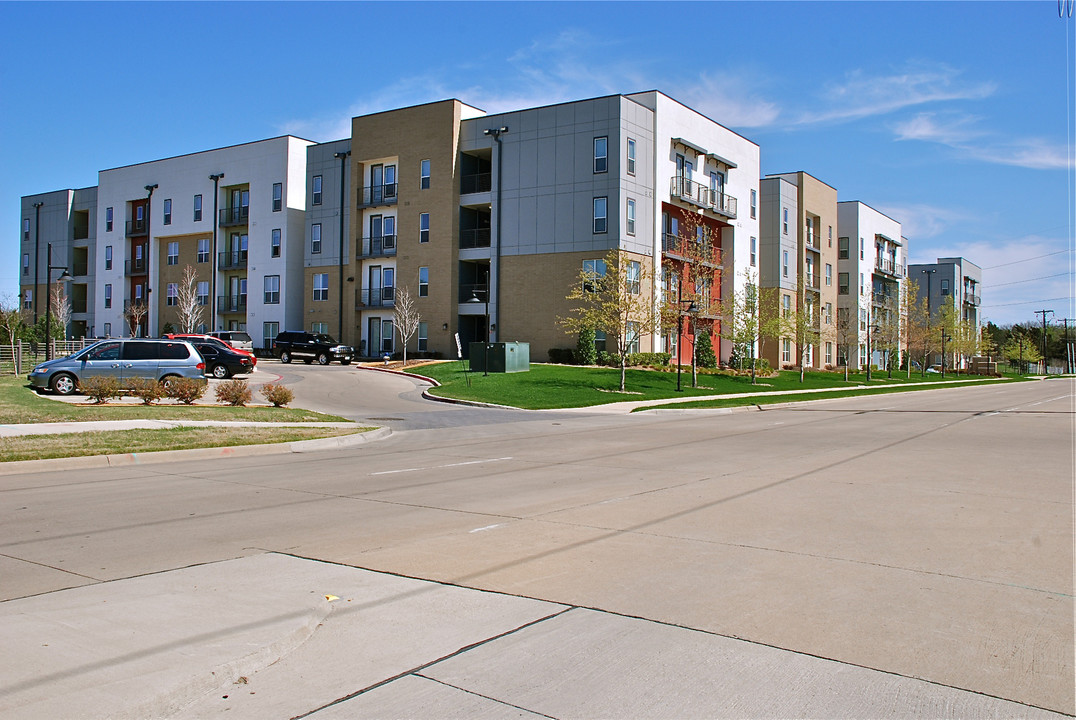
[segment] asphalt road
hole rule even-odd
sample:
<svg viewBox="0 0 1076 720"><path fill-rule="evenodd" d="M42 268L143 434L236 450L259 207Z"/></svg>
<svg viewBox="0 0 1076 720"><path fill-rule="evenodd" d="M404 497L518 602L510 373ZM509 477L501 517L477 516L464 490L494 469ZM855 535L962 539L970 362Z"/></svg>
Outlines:
<svg viewBox="0 0 1076 720"><path fill-rule="evenodd" d="M348 451L0 477L0 601L271 551L647 620L959 689L1064 713L1074 713L1073 501L1074 381L1062 380L815 402L757 412L663 411L630 415L504 411L429 404L419 400L415 382L353 369L275 366L258 371L279 371L304 406L394 427L389 439Z"/></svg>

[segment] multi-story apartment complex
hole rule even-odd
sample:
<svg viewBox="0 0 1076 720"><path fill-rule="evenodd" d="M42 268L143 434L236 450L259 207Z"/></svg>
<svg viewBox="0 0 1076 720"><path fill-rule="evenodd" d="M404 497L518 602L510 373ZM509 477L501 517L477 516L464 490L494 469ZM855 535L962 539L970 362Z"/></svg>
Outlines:
<svg viewBox="0 0 1076 720"><path fill-rule="evenodd" d="M761 181L761 233L757 259L760 286L776 294L777 307L766 309L787 315L801 311L811 328L799 338L791 331L763 347L763 356L775 367L804 364L808 368L822 368L836 364L837 330L835 310L838 306L837 287L837 245L835 236L838 225L837 190L803 171L766 176ZM751 266L755 263L755 249L751 248Z"/></svg>
<svg viewBox="0 0 1076 720"><path fill-rule="evenodd" d="M908 265L907 279L916 282L916 302L926 302L926 309L931 317L936 317L943 308L951 307L957 311L957 320L968 323L977 336L981 329L981 301L982 271L979 266L962 257L938 258L936 263ZM957 360L962 364L967 360L962 357Z"/></svg>
<svg viewBox="0 0 1076 720"><path fill-rule="evenodd" d="M838 202L838 351L842 364L846 361L850 367L860 369L870 363L883 367L887 358L874 338L883 333L890 333L899 321L900 309L907 272L907 242L901 235L900 223L859 201Z"/></svg>

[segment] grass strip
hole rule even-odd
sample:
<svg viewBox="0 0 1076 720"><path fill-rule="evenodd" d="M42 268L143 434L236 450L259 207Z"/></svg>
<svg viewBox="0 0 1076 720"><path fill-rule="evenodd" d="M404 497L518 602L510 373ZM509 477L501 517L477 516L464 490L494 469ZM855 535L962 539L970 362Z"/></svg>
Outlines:
<svg viewBox="0 0 1076 720"><path fill-rule="evenodd" d="M99 455L139 453L199 448L282 443L354 434L374 429L369 427L337 428L264 427L187 427L150 430L146 429L6 437L0 450L0 462Z"/></svg>

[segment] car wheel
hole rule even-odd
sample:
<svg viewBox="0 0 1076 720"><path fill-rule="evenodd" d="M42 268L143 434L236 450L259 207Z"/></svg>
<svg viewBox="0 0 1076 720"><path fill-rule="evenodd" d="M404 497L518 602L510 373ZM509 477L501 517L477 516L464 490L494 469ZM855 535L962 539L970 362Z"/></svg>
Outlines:
<svg viewBox="0 0 1076 720"><path fill-rule="evenodd" d="M280 361L285 364L290 363L292 358L290 353L286 351L283 351L280 356Z"/></svg>
<svg viewBox="0 0 1076 720"><path fill-rule="evenodd" d="M54 392L60 395L66 396L74 393L77 387L77 383L75 379L72 375L65 373L61 373L54 376L51 381L51 387Z"/></svg>
<svg viewBox="0 0 1076 720"><path fill-rule="evenodd" d="M215 378L222 379L228 378L230 374L226 366L222 364L215 364L212 369L212 374Z"/></svg>
<svg viewBox="0 0 1076 720"><path fill-rule="evenodd" d="M325 353L323 352L318 354L317 360L320 365L328 365L330 362L330 357Z"/></svg>
<svg viewBox="0 0 1076 720"><path fill-rule="evenodd" d="M342 366L343 365L348 365L352 362L350 358L344 358L340 360Z"/></svg>

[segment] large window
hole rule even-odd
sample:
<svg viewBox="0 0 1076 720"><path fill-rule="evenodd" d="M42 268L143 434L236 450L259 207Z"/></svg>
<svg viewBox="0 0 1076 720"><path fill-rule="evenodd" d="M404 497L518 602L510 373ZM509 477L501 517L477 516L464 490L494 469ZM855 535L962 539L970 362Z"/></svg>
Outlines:
<svg viewBox="0 0 1076 720"><path fill-rule="evenodd" d="M104 307L108 309L112 307L112 284L105 284L104 289Z"/></svg>
<svg viewBox="0 0 1076 720"><path fill-rule="evenodd" d="M421 213L419 227L420 230L419 243L428 243L430 238L430 213Z"/></svg>
<svg viewBox="0 0 1076 720"><path fill-rule="evenodd" d="M313 177L312 200L312 205L322 205L322 196L323 176L318 175Z"/></svg>
<svg viewBox="0 0 1076 720"><path fill-rule="evenodd" d="M263 348L267 350L271 349L276 337L279 333L279 322L263 322Z"/></svg>
<svg viewBox="0 0 1076 720"><path fill-rule="evenodd" d="M634 176L636 173L636 140L629 138L627 140L627 174Z"/></svg>
<svg viewBox="0 0 1076 720"><path fill-rule="evenodd" d="M172 216L172 199L165 199L163 205L163 224L167 225L171 224Z"/></svg>
<svg viewBox="0 0 1076 720"><path fill-rule="evenodd" d="M838 294L845 295L849 294L849 273L843 272L845 273L838 273Z"/></svg>
<svg viewBox="0 0 1076 720"><path fill-rule="evenodd" d="M315 334L326 334L328 331L328 324L325 322L311 322L311 332Z"/></svg>
<svg viewBox="0 0 1076 720"><path fill-rule="evenodd" d="M271 230L271 257L275 258L280 257L281 251L281 228Z"/></svg>
<svg viewBox="0 0 1076 720"><path fill-rule="evenodd" d="M196 223L202 220L202 194L198 194L194 196L193 213L193 219Z"/></svg>
<svg viewBox="0 0 1076 720"><path fill-rule="evenodd" d="M606 197L598 197L593 199L593 233L607 233L607 206L608 202Z"/></svg>
<svg viewBox="0 0 1076 720"><path fill-rule="evenodd" d="M106 231L110 233L113 229L114 223L114 212L112 207L107 207L105 215L106 225ZM25 221L26 225L25 226L28 232L28 220Z"/></svg>
<svg viewBox="0 0 1076 720"><path fill-rule="evenodd" d="M328 273L320 273L313 276L313 301L328 301Z"/></svg>
<svg viewBox="0 0 1076 720"><path fill-rule="evenodd" d="M178 241L170 241L167 246L167 257L166 259L167 265L177 265L179 260L179 245Z"/></svg>
<svg viewBox="0 0 1076 720"><path fill-rule="evenodd" d="M322 227L320 223L312 225L311 232L311 254L320 254L322 250Z"/></svg>
<svg viewBox="0 0 1076 720"><path fill-rule="evenodd" d="M417 351L424 352L428 350L428 326L426 322L418 322L417 339Z"/></svg>
<svg viewBox="0 0 1076 720"><path fill-rule="evenodd" d="M626 261L625 272L625 285L627 290L630 294L637 295L641 293L641 265L639 261Z"/></svg>
<svg viewBox="0 0 1076 720"><path fill-rule="evenodd" d="M429 293L429 268L424 266L419 268L419 278L418 293L419 297L427 297Z"/></svg>
<svg viewBox="0 0 1076 720"><path fill-rule="evenodd" d="M626 230L628 235L635 235L636 229L636 200L629 198L627 201L627 226Z"/></svg>
<svg viewBox="0 0 1076 720"><path fill-rule="evenodd" d="M272 211L276 212L282 210L282 183L274 183L272 187Z"/></svg>
<svg viewBox="0 0 1076 720"><path fill-rule="evenodd" d="M608 169L608 137L598 137L594 139L594 160L593 165L594 169L594 173L605 173Z"/></svg>
<svg viewBox="0 0 1076 720"><path fill-rule="evenodd" d="M849 237L838 237L838 259L849 259Z"/></svg>
<svg viewBox="0 0 1076 720"><path fill-rule="evenodd" d="M268 275L264 277L264 304L279 304L280 300L280 275Z"/></svg>
<svg viewBox="0 0 1076 720"><path fill-rule="evenodd" d="M202 238L198 240L197 253L197 263L208 263L210 260L209 252L210 238Z"/></svg>
<svg viewBox="0 0 1076 720"><path fill-rule="evenodd" d="M588 292L594 292L597 290L596 285L599 279L604 277L606 273L606 265L604 259L594 259L592 260L584 260L582 264L585 278L584 283L584 290Z"/></svg>
<svg viewBox="0 0 1076 720"><path fill-rule="evenodd" d="M166 306L173 306L177 305L178 299L178 283L167 283L166 300Z"/></svg>
<svg viewBox="0 0 1076 720"><path fill-rule="evenodd" d="M197 283L196 290L197 304L200 306L204 306L209 304L209 283L206 281L201 281Z"/></svg>
<svg viewBox="0 0 1076 720"><path fill-rule="evenodd" d="M430 159L420 161L420 189L430 189Z"/></svg>

